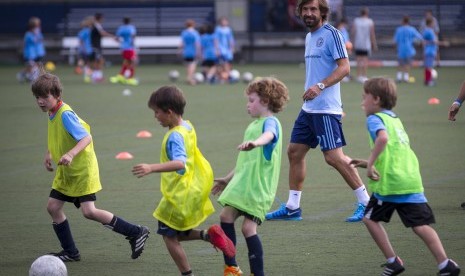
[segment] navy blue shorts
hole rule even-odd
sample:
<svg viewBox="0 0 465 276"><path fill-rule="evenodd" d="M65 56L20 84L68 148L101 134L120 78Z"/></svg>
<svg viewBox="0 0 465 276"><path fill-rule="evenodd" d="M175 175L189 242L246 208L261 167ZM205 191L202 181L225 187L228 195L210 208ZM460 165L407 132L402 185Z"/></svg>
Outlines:
<svg viewBox="0 0 465 276"><path fill-rule="evenodd" d="M167 225L160 221L158 221L158 227L157 234L164 236L170 237L181 236L187 236L190 234L191 230L181 231L174 229L168 226Z"/></svg>
<svg viewBox="0 0 465 276"><path fill-rule="evenodd" d="M52 189L50 193L49 197L52 198L62 201L69 202L74 204L76 208L80 208L81 203L84 202L92 201L96 201L96 194L94 193L82 196L77 197L73 197L65 195L62 193L54 189Z"/></svg>
<svg viewBox="0 0 465 276"><path fill-rule="evenodd" d="M341 115L329 114L308 113L303 110L301 110L295 122L291 135L290 143L305 144L312 148L316 148L319 144L322 151L327 151L345 146L346 144L342 129Z"/></svg>
<svg viewBox="0 0 465 276"><path fill-rule="evenodd" d="M427 203L402 203L384 202L378 199L374 196L371 196L370 200L366 208L365 213L366 218L377 222L382 221L388 223L393 214L396 210L405 227L413 227L432 224L435 223L434 215L430 207Z"/></svg>

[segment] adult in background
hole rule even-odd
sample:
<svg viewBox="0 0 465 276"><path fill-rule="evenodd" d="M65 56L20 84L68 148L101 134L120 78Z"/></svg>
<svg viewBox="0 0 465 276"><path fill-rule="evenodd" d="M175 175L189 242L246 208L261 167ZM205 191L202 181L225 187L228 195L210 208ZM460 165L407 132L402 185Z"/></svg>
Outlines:
<svg viewBox="0 0 465 276"><path fill-rule="evenodd" d="M93 25L91 31L91 39L92 51L91 60L93 71L91 77L92 82L96 83L104 80L103 74L104 56L103 58L101 43L102 37L111 37L117 39L115 36L109 33L103 29L102 24L104 17L102 13L95 13Z"/></svg>
<svg viewBox="0 0 465 276"><path fill-rule="evenodd" d="M377 50L377 46L375 32L375 26L373 20L369 16L369 10L367 7L363 7L360 12L360 16L354 19L352 29L352 35L354 42L354 46L356 58L357 66L357 81L363 83L368 79L367 74L368 63L370 54L371 54L372 50Z"/></svg>
<svg viewBox="0 0 465 276"><path fill-rule="evenodd" d="M306 73L305 90L302 97L304 102L301 110L295 122L287 152L290 165L289 172L289 195L287 203L282 205L278 210L268 213L265 219L272 220L302 220L300 204L301 195L306 174L306 162L305 157L310 148L315 148L319 145L326 162L337 170L354 192L358 200L357 208L352 216L348 217L345 221L352 222L361 221L366 206L369 200L369 196L357 170L349 164L351 159L343 153L342 147L346 145L342 129L342 106L340 90L340 81L349 74L350 68L348 56L341 33L335 28L327 23L329 12L327 0L302 0L299 4L296 11L310 31L306 36L305 49L305 57Z"/></svg>

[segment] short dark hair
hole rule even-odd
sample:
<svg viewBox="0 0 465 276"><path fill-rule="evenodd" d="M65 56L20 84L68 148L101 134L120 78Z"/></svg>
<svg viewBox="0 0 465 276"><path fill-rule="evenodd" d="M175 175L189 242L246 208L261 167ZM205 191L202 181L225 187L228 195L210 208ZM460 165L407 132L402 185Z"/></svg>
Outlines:
<svg viewBox="0 0 465 276"><path fill-rule="evenodd" d="M397 98L397 90L395 82L392 79L383 77L375 77L368 80L364 82L363 89L364 87L364 93L373 95L375 97L379 97L380 101L380 107L386 109L390 110L394 108L396 104Z"/></svg>
<svg viewBox="0 0 465 276"><path fill-rule="evenodd" d="M125 24L129 24L131 22L131 18L127 17L124 17L123 20L124 25Z"/></svg>
<svg viewBox="0 0 465 276"><path fill-rule="evenodd" d="M327 0L299 0L299 2L296 8L296 14L300 19L303 6L308 3L310 2L317 1L319 6L319 8L323 21L327 21L328 20L329 12L329 6Z"/></svg>
<svg viewBox="0 0 465 276"><path fill-rule="evenodd" d="M162 110L165 112L171 110L175 113L182 116L184 112L184 109L186 105L186 100L184 96L182 91L176 86L172 85L173 86L163 86L153 92L148 102L148 107L152 109L157 108Z"/></svg>
<svg viewBox="0 0 465 276"><path fill-rule="evenodd" d="M43 98L48 96L50 94L56 98L60 98L62 94L62 85L59 78L55 75L48 73L43 73L38 76L38 78L32 82L31 89L34 96Z"/></svg>

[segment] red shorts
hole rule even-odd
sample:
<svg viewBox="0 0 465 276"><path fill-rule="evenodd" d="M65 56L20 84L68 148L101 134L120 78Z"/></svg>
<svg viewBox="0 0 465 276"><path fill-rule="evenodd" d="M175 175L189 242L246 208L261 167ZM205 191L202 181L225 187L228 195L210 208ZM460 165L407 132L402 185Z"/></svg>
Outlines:
<svg viewBox="0 0 465 276"><path fill-rule="evenodd" d="M122 55L123 59L130 60L134 60L136 56L135 54L135 50L131 49L129 50L123 50Z"/></svg>

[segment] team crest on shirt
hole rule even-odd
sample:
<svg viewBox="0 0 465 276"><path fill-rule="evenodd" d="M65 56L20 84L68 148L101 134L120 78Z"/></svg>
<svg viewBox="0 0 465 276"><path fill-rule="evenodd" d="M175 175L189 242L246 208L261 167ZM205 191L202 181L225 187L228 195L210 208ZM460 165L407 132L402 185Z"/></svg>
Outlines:
<svg viewBox="0 0 465 276"><path fill-rule="evenodd" d="M322 46L324 41L322 37L318 38L318 39L316 43L316 46L319 47L321 47Z"/></svg>

